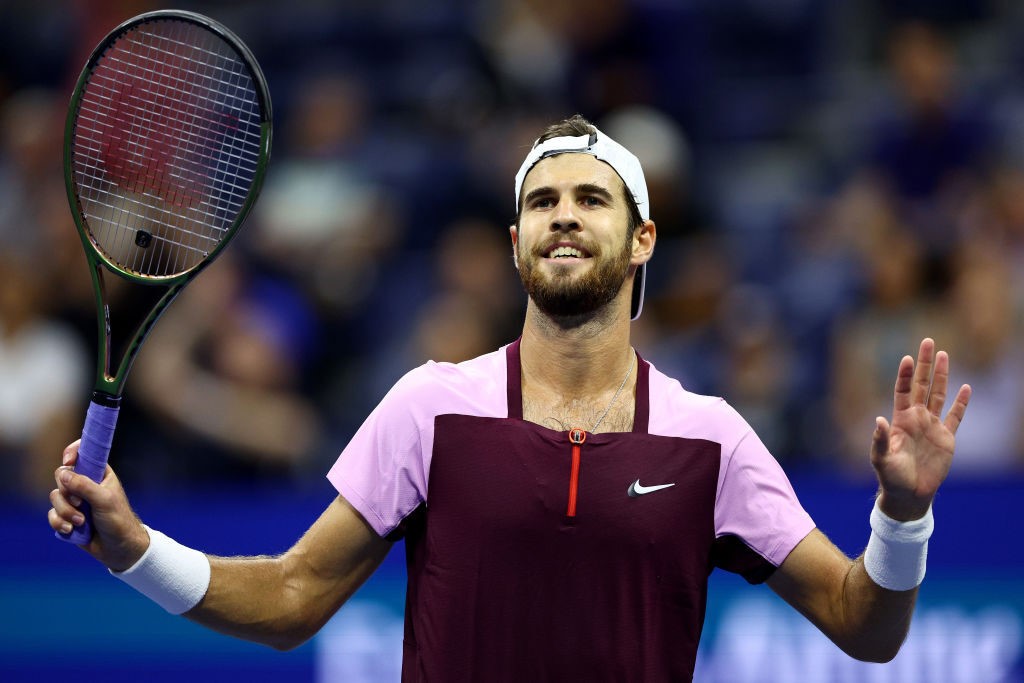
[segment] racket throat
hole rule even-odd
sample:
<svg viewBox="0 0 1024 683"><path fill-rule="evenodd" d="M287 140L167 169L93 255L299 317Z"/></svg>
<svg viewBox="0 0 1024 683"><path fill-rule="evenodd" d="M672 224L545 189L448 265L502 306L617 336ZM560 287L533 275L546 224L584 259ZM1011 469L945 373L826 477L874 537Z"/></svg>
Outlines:
<svg viewBox="0 0 1024 683"><path fill-rule="evenodd" d="M125 382L137 354L152 328L161 315L182 290L187 282L180 281L167 284L150 282L144 287L132 288L130 305L123 307L135 315L111 315L111 307L104 282L104 273L109 267L99 262L93 261L93 276L94 292L97 303L98 327L98 359L95 389L110 396L120 396L123 392Z"/></svg>

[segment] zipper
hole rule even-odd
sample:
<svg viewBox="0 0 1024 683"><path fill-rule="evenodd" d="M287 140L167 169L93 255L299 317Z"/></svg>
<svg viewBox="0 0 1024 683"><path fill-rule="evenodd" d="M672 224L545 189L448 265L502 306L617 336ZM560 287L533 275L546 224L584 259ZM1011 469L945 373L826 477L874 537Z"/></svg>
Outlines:
<svg viewBox="0 0 1024 683"><path fill-rule="evenodd" d="M567 512L567 517L575 517L577 504L579 477L581 454L581 445L585 442L587 434L585 430L578 428L574 428L569 430L568 434L569 440L572 445Z"/></svg>

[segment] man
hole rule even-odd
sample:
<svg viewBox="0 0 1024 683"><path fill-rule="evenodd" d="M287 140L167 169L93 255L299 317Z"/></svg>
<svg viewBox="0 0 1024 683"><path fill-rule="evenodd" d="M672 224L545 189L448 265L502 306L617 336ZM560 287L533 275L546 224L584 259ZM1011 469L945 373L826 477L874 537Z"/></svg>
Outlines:
<svg viewBox="0 0 1024 683"><path fill-rule="evenodd" d="M290 551L278 557L216 558L180 545L137 521L112 469L99 486L71 472L78 445L69 445L51 497L50 526L63 532L80 523L79 500L91 502L96 535L85 548L111 570L169 610L226 633L287 649L311 637L379 565L397 538L406 539L409 571L403 677L405 681L690 680L705 609L707 575L716 565L770 586L854 658L885 662L896 654L907 632L924 567L933 498L951 463L955 432L966 410L971 388L962 386L943 420L950 361L928 338L898 366L892 419L878 418L869 453L881 484L865 556L851 561L813 527L781 469L743 420L721 399L692 395L637 356L630 344L630 321L642 308L644 271L657 239L638 159L577 116L550 128L529 153L516 179L517 220L510 229L514 258L529 297L522 337L505 348L459 365L426 363L401 379L365 421L327 476L341 493Z"/></svg>

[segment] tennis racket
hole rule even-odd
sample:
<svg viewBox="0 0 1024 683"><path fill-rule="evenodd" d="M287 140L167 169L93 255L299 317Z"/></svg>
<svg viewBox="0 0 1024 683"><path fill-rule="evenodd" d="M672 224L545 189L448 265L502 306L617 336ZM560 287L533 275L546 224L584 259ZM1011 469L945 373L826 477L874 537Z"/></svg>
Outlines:
<svg viewBox="0 0 1024 683"><path fill-rule="evenodd" d="M123 387L133 362L150 329L186 284L216 257L238 231L259 193L271 151L271 104L264 76L250 50L224 26L200 14L164 9L139 15L116 27L93 51L78 80L70 102L65 128L64 171L69 202L89 264L97 307L99 340L96 382L86 416L75 470L99 483L104 475L118 415ZM105 272L146 288L151 306L114 352L110 309L104 286ZM87 503L81 505L87 523L58 538L81 545L91 539L92 527Z"/></svg>

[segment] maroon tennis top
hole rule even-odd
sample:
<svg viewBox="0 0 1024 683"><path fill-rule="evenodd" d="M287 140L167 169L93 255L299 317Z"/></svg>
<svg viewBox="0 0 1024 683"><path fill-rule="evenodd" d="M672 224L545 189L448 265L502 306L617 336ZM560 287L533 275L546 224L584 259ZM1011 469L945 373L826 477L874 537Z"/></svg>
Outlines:
<svg viewBox="0 0 1024 683"><path fill-rule="evenodd" d="M513 681L691 681L704 617L708 575L716 566L742 575L751 583L763 582L815 525L800 505L782 469L741 417L721 399L691 394L640 358L633 432L588 434L582 430L557 431L523 420L518 342L464 364L427 364L405 375L373 411L327 475L339 491L383 537L405 539L409 566L402 681Z"/></svg>

